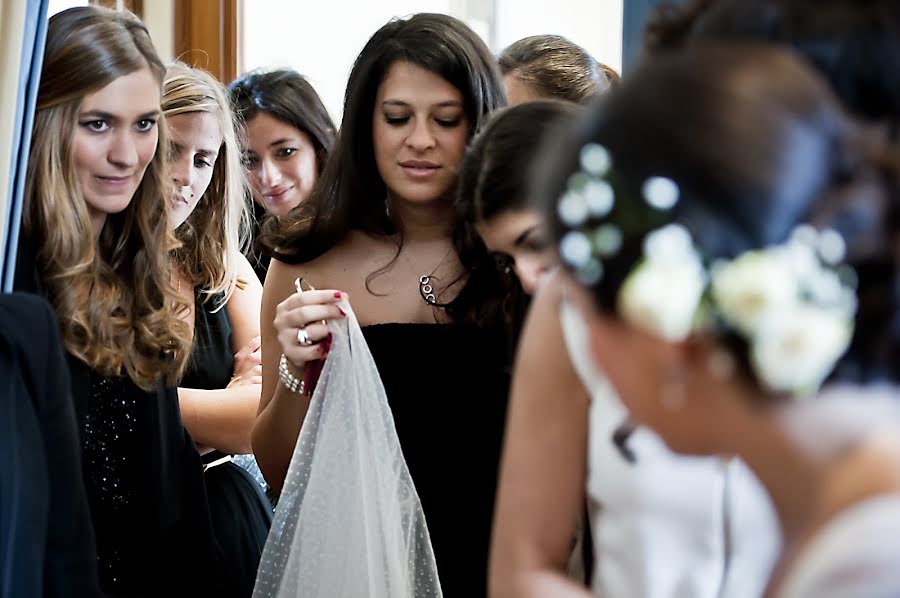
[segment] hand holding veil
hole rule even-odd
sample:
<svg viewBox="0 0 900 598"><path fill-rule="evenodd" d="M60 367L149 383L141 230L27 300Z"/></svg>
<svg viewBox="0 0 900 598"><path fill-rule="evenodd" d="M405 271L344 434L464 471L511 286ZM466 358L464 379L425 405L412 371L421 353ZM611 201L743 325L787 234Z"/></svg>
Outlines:
<svg viewBox="0 0 900 598"><path fill-rule="evenodd" d="M392 415L378 371L348 300L338 302L348 317L328 322L333 340L296 444L257 576L253 597L306 598L438 598L442 596L434 557L422 507L401 450Z"/></svg>

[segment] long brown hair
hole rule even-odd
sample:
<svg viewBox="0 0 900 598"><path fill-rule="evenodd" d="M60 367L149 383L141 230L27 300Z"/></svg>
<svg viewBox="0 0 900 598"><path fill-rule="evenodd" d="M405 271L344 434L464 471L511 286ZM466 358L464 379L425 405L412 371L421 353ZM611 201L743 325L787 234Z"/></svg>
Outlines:
<svg viewBox="0 0 900 598"><path fill-rule="evenodd" d="M157 149L127 209L109 217L95 242L87 206L77 180L73 156L74 127L83 97L123 76L148 66L162 85L165 68L154 49L147 29L133 14L90 6L67 10L50 18L28 167L23 224L25 235L38 250L37 261L42 287L58 315L66 350L104 375L126 375L143 388L151 388L163 375L169 384L177 380L190 352L190 330L177 314L184 307L170 281L167 253L176 243L169 228L167 203L171 186L166 167L167 136L165 127L160 125Z"/></svg>

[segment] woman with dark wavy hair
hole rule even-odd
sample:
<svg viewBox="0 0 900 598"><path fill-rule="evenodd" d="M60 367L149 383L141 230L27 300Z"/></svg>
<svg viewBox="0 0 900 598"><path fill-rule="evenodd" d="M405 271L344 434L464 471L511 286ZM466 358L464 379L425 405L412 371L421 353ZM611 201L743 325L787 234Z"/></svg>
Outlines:
<svg viewBox="0 0 900 598"><path fill-rule="evenodd" d="M172 187L166 166L168 143L160 102L165 71L144 25L133 15L92 6L65 10L50 19L39 90L27 178L23 223L26 247L36 259L32 269L23 268L23 278L36 273L37 289L55 307L71 371L71 385L80 431L84 479L97 541L97 563L103 591L116 595L218 592L218 581L203 572L220 567L219 550L210 525L200 457L181 421L175 387L191 352L190 330L180 315L186 308L170 278L169 253L176 243L170 227L168 206Z"/></svg>
<svg viewBox="0 0 900 598"><path fill-rule="evenodd" d="M278 220L309 197L316 182L321 175L335 139L336 129L317 92L305 77L292 69L250 71L232 82L229 87L235 109L243 127L244 162L256 208L256 216L259 226L253 236L255 240L278 226ZM264 280L270 258L259 251L260 247L255 247L252 262L261 281Z"/></svg>
<svg viewBox="0 0 900 598"><path fill-rule="evenodd" d="M456 206L459 217L473 225L487 248L504 266L513 270L525 292L532 296L556 265L556 255L549 244L541 212L532 205L530 174L542 142L554 129L574 121L580 110L576 104L555 100L536 100L497 111L474 137L467 150L460 169Z"/></svg>
<svg viewBox="0 0 900 598"><path fill-rule="evenodd" d="M313 195L298 208L298 221L266 239L274 254L263 297L263 394L252 442L261 467L271 485L282 485L310 399L301 380L327 353L328 328L319 320L344 317L335 302L349 296L385 387L402 449L425 513L445 596L484 596L488 543L510 365L506 314L516 295L506 296L511 285L467 224L456 222L453 199L459 165L467 142L486 114L506 103L495 61L479 37L457 19L445 15L419 14L387 23L372 36L356 60L347 85L342 130ZM322 291L295 292L300 278Z"/></svg>

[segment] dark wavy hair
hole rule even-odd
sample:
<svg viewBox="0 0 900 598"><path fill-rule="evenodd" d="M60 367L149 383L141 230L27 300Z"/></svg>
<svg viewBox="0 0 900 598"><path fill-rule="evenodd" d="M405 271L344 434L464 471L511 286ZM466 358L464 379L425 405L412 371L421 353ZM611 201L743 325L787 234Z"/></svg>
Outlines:
<svg viewBox="0 0 900 598"><path fill-rule="evenodd" d="M275 258L288 263L302 263L316 258L329 250L352 230L378 235L400 235L398 250L402 243L402 226L387 214L388 191L376 165L372 133L374 104L378 88L392 65L400 61L410 62L442 77L462 93L464 110L474 132L489 112L505 105L505 93L495 60L482 40L463 22L449 15L422 13L408 18L392 20L378 30L368 41L357 58L350 74L345 95L342 126L333 150L310 198L296 209L301 216L264 240L263 244ZM506 283L475 232L463 222L456 222L453 234L454 245L468 278L461 292L445 309L453 319L487 321L495 312L497 300L507 292Z"/></svg>
<svg viewBox="0 0 900 598"><path fill-rule="evenodd" d="M547 149L548 170L540 176L541 196L546 204L554 238L558 241L568 230L556 213L556 200L567 186L568 177L579 170L579 150L588 142L601 144L611 153L613 169L610 179L616 197L614 210L604 220L619 224L625 236L620 252L603 262L603 279L592 289L600 309L614 314L619 288L642 255L642 241L648 232L674 220L686 226L704 257L730 259L748 250L783 243L797 224L806 222L840 231L848 246L848 262L858 276L859 308L853 342L833 377L861 382L882 379L900 381L900 281L896 256L898 221L895 164L889 149L848 117L826 83L792 53L769 45L703 44L646 61L625 79L621 87L582 119L566 137ZM682 194L674 209L662 216L639 199L641 184L650 176L666 176L677 182ZM739 355L745 375L750 373L744 341L725 333L721 339Z"/></svg>
<svg viewBox="0 0 900 598"><path fill-rule="evenodd" d="M856 115L872 120L887 120L896 128L900 122L900 4L894 0L693 0L682 6L669 3L660 7L648 22L645 38L647 54L653 55L679 49L694 41L737 40L766 42L786 45L798 52L818 69L847 108Z"/></svg>
<svg viewBox="0 0 900 598"><path fill-rule="evenodd" d="M305 77L296 71L288 69L256 70L246 73L231 83L228 88L230 92L235 113L242 123L246 123L262 112L269 114L309 136L315 150L317 174L321 174L335 140L336 128L317 92Z"/></svg>
<svg viewBox="0 0 900 598"><path fill-rule="evenodd" d="M501 71L504 76L510 75L534 88L542 97L561 99L584 104L606 92L618 83L619 75L610 67L599 62L582 47L559 35L535 35L518 40L502 51L498 59Z"/></svg>
<svg viewBox="0 0 900 598"><path fill-rule="evenodd" d="M472 140L463 159L458 180L456 206L459 217L471 223L487 220L505 212L526 209L532 206L530 173L543 139L553 130L573 123L581 109L577 104L555 100L538 100L503 109L494 113Z"/></svg>
<svg viewBox="0 0 900 598"><path fill-rule="evenodd" d="M576 104L557 100L538 100L499 110L488 119L470 143L460 167L455 206L458 219L467 231L472 231L475 224L506 212L532 208L530 172L543 139L554 129L572 124L582 109ZM499 311L506 323L510 348L513 352L530 302L517 277L512 275L510 264L506 262L497 265L509 279ZM475 235L479 244L480 236Z"/></svg>

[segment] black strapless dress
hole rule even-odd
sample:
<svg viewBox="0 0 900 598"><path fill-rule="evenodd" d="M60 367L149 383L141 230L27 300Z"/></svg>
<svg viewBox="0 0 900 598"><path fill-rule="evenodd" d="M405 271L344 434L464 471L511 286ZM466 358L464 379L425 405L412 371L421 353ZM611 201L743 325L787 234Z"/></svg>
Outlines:
<svg viewBox="0 0 900 598"><path fill-rule="evenodd" d="M247 471L234 463L227 462L207 468L204 477L206 482L210 513L215 532L234 580L229 596L250 596L255 582L256 573L273 515L273 510L261 487ZM226 388L233 373L234 361L231 342L232 330L226 307L213 312L221 297L214 297L204 303L206 296L197 291L195 297L194 346L191 359L180 386L186 388L214 390ZM204 463L211 463L225 456L218 450L203 456ZM219 574L211 571L210 576Z"/></svg>
<svg viewBox="0 0 900 598"><path fill-rule="evenodd" d="M433 546L444 596L448 598L476 598L486 595L488 554L495 494L510 380L505 337L472 326L452 324L380 324L362 328L385 388L404 455L423 506Z"/></svg>

